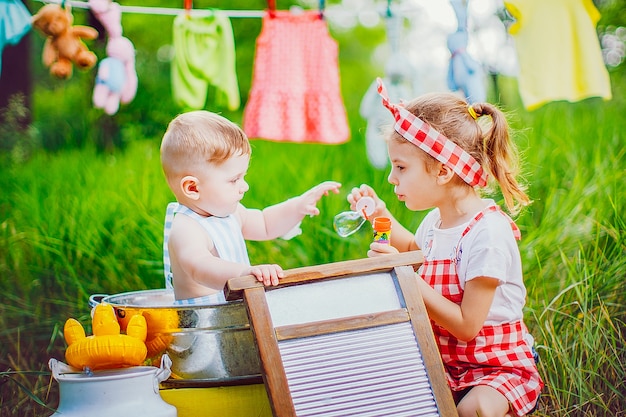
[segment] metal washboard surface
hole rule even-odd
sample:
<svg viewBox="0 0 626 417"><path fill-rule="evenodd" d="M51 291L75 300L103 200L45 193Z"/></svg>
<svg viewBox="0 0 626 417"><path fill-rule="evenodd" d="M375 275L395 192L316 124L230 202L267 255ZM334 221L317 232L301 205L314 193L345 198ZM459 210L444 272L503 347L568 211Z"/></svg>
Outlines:
<svg viewBox="0 0 626 417"><path fill-rule="evenodd" d="M362 417L392 416L396 417L439 416L438 410L419 347L410 322L359 330L280 341L279 346L296 413L299 417L314 416L332 417L352 415Z"/></svg>

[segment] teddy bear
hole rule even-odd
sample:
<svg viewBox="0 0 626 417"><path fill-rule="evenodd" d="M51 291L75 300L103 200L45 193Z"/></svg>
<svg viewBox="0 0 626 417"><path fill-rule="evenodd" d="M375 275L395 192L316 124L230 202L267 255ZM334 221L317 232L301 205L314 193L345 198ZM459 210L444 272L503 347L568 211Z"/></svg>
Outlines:
<svg viewBox="0 0 626 417"><path fill-rule="evenodd" d="M135 47L128 38L124 37L121 23L122 11L119 4L111 0L89 0L88 4L92 12L104 27L108 37L108 42L106 48L107 57L100 62L94 88L92 100L95 108L102 108L108 115L113 115L118 111L120 103L126 104L132 101L136 94L138 81L135 66Z"/></svg>
<svg viewBox="0 0 626 417"><path fill-rule="evenodd" d="M88 26L72 26L73 18L69 6L64 9L59 4L51 3L45 5L32 17L32 25L47 37L43 49L42 57L44 65L49 68L52 75L61 79L67 79L71 77L74 65L83 70L92 68L97 63L97 56L87 48L82 39L92 40L97 38L98 30Z"/></svg>
<svg viewBox="0 0 626 417"><path fill-rule="evenodd" d="M138 80L135 68L135 51L134 46L128 38L124 37L116 37L109 39L106 47L107 57L100 61L97 74L92 98L94 107L103 109L107 114L112 115L118 111L120 103L126 104L132 101L137 91Z"/></svg>

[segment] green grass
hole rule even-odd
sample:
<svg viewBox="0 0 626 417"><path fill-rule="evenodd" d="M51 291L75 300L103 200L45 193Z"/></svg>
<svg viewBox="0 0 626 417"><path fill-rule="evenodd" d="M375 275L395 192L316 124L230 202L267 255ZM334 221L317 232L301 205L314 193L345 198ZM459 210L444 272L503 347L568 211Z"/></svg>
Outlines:
<svg viewBox="0 0 626 417"><path fill-rule="evenodd" d="M520 244L529 294L525 318L541 353L540 369L546 384L538 416L622 416L626 390L625 305L626 251L624 209L624 118L625 107L621 96L610 102L591 100L575 104L554 103L529 114L520 109L513 119L520 136L533 204L517 218L524 235ZM38 416L50 413L11 380L20 383L44 403L54 407L58 398L46 368L49 357L63 358L64 342L58 331L69 316L88 322L87 297L94 293L115 293L162 287L161 238L164 207L171 198L159 167L158 140L135 140L123 151L104 154L89 149L39 155L24 165L2 167L0 207L0 289L3 296L0 319L0 372L19 371L0 378L2 416L16 415L6 411L16 406ZM303 220L303 235L290 241L250 242L250 256L254 263L277 262L288 268L364 257L371 236L364 231L346 239L338 237L331 227L334 214L349 209L345 197L350 188L366 181L374 186L407 226L415 229L423 214L407 212L394 198L384 172L373 170L365 161L361 121L352 121L353 140L343 145L303 145L253 141L253 155L248 178L251 188L243 202L250 207L263 207L300 193L322 180L333 179L343 183L343 193L323 199L320 216Z"/></svg>

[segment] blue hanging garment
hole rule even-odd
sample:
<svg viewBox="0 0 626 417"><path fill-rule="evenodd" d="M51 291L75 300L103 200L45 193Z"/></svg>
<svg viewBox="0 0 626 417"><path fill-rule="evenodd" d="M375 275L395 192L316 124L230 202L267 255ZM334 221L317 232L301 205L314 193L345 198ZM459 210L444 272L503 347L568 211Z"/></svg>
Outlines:
<svg viewBox="0 0 626 417"><path fill-rule="evenodd" d="M467 48L468 40L466 0L450 0L458 20L458 27L457 31L449 35L447 41L447 45L451 55L447 78L448 88L452 91L462 91L465 97L470 103L483 102L486 100L486 89L484 83L484 72L480 63L470 56L466 49Z"/></svg>
<svg viewBox="0 0 626 417"><path fill-rule="evenodd" d="M31 16L28 10L20 0L0 0L0 72L2 64L2 51L7 44L14 45L18 43L22 38L31 28Z"/></svg>

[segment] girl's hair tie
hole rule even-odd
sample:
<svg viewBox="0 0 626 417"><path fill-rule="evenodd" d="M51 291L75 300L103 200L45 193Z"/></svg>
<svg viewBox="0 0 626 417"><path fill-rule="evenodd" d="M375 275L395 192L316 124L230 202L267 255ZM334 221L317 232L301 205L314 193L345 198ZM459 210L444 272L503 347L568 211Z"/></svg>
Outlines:
<svg viewBox="0 0 626 417"><path fill-rule="evenodd" d="M468 108L468 112L473 119L476 120L478 119L478 116L472 105L469 105Z"/></svg>

